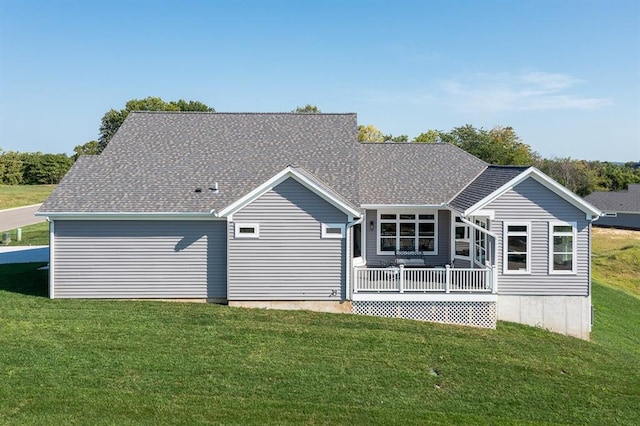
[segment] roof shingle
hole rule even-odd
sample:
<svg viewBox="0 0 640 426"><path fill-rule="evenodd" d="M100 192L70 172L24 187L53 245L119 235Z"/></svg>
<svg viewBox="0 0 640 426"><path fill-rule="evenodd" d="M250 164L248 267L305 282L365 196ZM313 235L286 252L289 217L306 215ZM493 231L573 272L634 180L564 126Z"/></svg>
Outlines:
<svg viewBox="0 0 640 426"><path fill-rule="evenodd" d="M449 203L453 207L460 211L464 211L489 195L528 169L528 167L522 166L502 166L490 165Z"/></svg>
<svg viewBox="0 0 640 426"><path fill-rule="evenodd" d="M640 184L629 184L627 190L625 190L614 192L594 192L585 197L586 201L592 204L602 211L613 212L640 213Z"/></svg>

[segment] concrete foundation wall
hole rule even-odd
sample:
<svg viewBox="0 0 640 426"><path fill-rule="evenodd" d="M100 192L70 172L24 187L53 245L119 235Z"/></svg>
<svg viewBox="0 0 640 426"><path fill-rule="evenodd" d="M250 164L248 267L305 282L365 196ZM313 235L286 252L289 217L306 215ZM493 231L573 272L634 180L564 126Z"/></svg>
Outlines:
<svg viewBox="0 0 640 426"><path fill-rule="evenodd" d="M591 296L502 296L498 297L498 320L514 322L539 327L562 334L588 340L591 329Z"/></svg>
<svg viewBox="0 0 640 426"><path fill-rule="evenodd" d="M339 313L351 313L352 309L352 303L348 301L341 302L337 301L228 301L228 306L237 307L267 309L290 310L305 310L318 312Z"/></svg>

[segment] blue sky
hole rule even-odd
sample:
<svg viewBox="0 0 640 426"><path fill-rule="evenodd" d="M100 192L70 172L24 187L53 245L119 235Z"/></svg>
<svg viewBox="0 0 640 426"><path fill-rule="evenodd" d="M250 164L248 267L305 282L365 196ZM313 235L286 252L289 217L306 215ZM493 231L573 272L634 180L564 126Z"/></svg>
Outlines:
<svg viewBox="0 0 640 426"><path fill-rule="evenodd" d="M640 161L640 4L637 0L407 1L246 1L34 1L0 0L0 148L6 150L72 153L73 147L97 138L101 118L108 109L122 109L127 100L155 95L167 101L181 99L201 101L221 112L290 111L311 102L325 112L357 112L359 124L373 124L386 134L415 136L429 129L449 130L468 123L477 127L512 126L521 138L544 157L564 157L609 161Z"/></svg>

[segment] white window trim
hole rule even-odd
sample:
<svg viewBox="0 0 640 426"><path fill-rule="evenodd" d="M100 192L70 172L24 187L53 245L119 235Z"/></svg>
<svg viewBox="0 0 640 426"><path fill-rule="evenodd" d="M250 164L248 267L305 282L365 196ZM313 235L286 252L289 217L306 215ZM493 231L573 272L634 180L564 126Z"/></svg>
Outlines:
<svg viewBox="0 0 640 426"><path fill-rule="evenodd" d="M488 237L486 233L482 233L477 228L473 230L473 235L470 235L471 239L470 252L470 260L473 265L478 265L482 267L487 266L488 252ZM474 224L479 227L488 231L490 225L488 216L475 216L472 218ZM479 261L476 256L481 248L484 254L483 262ZM476 238L476 234L480 234L480 238Z"/></svg>
<svg viewBox="0 0 640 426"><path fill-rule="evenodd" d="M549 270L549 274L554 275L577 275L577 222L549 222ZM568 271L564 270L554 270L554 263L553 258L555 253L554 248L554 236L557 234L553 231L554 226L571 226L572 228L571 234L572 238L572 269ZM563 232L559 232L558 235L569 235L569 233Z"/></svg>
<svg viewBox="0 0 640 426"><path fill-rule="evenodd" d="M531 252L531 222L504 222L503 227L503 273L506 275L524 275L531 274L532 253ZM527 259L526 270L508 270L508 235L522 235L525 233L517 232L509 233L508 230L509 226L526 226L527 228L526 234L527 240Z"/></svg>
<svg viewBox="0 0 640 426"><path fill-rule="evenodd" d="M395 256L395 252L385 251L381 251L380 241L382 237L381 235L382 223L381 215L386 214L396 214L397 216L396 220L397 228L395 229L399 230L399 214L415 214L416 216L415 223L431 223L431 220L418 220L419 215L424 215L426 214L434 216L433 222L434 224L434 252L425 251L421 252L423 255L432 256L438 255L438 248L439 244L438 235L438 215L439 211L436 209L427 209L423 210L395 208L393 209L377 209L376 242L377 256ZM400 237L396 234L396 240ZM391 222L385 219L384 222Z"/></svg>
<svg viewBox="0 0 640 426"><path fill-rule="evenodd" d="M345 224L326 223L322 223L321 238L327 238L340 239L345 238L345 228L346 228ZM326 229L334 229L339 228L341 233L328 233Z"/></svg>
<svg viewBox="0 0 640 426"><path fill-rule="evenodd" d="M255 239L259 238L260 231L258 223L250 223L234 222L234 237L237 239ZM240 233L240 228L253 228L255 232L251 233Z"/></svg>
<svg viewBox="0 0 640 426"><path fill-rule="evenodd" d="M454 242L452 250L452 256L459 259L471 260L473 253L472 241L471 234L472 232L471 227L463 222L458 222L455 220L461 216L453 215L451 234L453 237ZM457 241L461 241L466 242L469 246L469 256L459 255L456 252L456 245ZM465 232L466 238L458 240L456 237L456 227L465 227Z"/></svg>

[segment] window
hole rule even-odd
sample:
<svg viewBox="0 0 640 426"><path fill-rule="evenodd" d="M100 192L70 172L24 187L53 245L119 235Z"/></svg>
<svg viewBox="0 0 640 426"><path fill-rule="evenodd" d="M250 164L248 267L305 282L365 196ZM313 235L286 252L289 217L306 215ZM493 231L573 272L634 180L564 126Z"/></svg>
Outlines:
<svg viewBox="0 0 640 426"><path fill-rule="evenodd" d="M530 225L521 223L505 223L504 253L504 273L530 273L530 237L529 235Z"/></svg>
<svg viewBox="0 0 640 426"><path fill-rule="evenodd" d="M250 223L252 224L247 223L235 223L235 238L259 238L259 224Z"/></svg>
<svg viewBox="0 0 640 426"><path fill-rule="evenodd" d="M345 224L324 224L323 222L322 227L322 235L321 233L322 238L335 238L337 239L344 238L345 234Z"/></svg>
<svg viewBox="0 0 640 426"><path fill-rule="evenodd" d="M461 217L456 217L455 220L455 255L459 257L463 257L470 258L470 235L469 226L462 222Z"/></svg>
<svg viewBox="0 0 640 426"><path fill-rule="evenodd" d="M358 258L362 257L362 235L361 224L359 223L354 225L352 230L353 234L352 251L352 258Z"/></svg>
<svg viewBox="0 0 640 426"><path fill-rule="evenodd" d="M487 258L487 234L477 229L474 229L474 258L475 262L480 264L485 265ZM488 223L487 219L476 219L475 224L484 229L488 229Z"/></svg>
<svg viewBox="0 0 640 426"><path fill-rule="evenodd" d="M576 269L575 261L576 245L576 229L575 224L561 223L550 223L550 257L549 261L551 273L575 273Z"/></svg>
<svg viewBox="0 0 640 426"><path fill-rule="evenodd" d="M378 248L379 254L393 254L397 251L418 251L428 254L436 254L436 217L435 213L379 213L378 242Z"/></svg>

